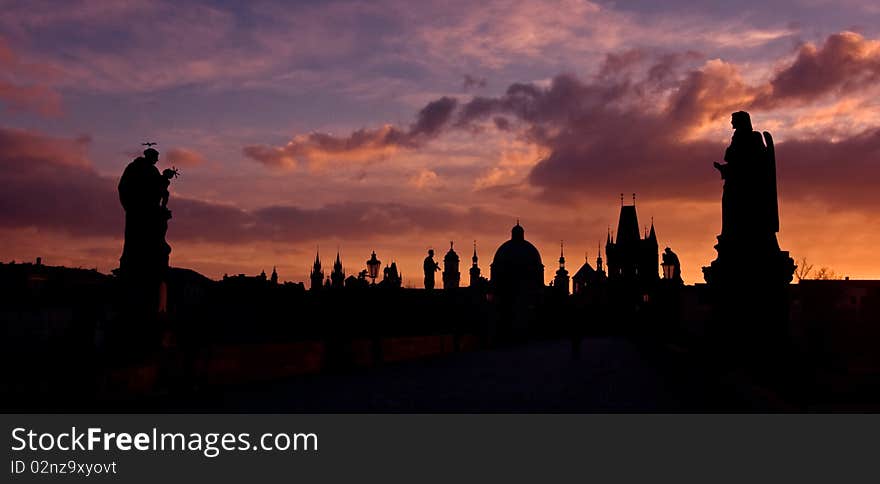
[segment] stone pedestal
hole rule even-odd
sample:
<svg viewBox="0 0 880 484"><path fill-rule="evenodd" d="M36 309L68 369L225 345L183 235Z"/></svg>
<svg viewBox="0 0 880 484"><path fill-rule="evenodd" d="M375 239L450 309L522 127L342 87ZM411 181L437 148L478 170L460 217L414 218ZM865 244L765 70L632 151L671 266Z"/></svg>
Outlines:
<svg viewBox="0 0 880 484"><path fill-rule="evenodd" d="M796 267L788 252L780 250L774 239L762 244L724 243L719 236L718 257L709 266L703 268L704 277L709 286L713 307L713 326L714 343L723 358L729 359L734 364L764 371L779 367L788 354L789 343L788 326L789 298L788 287Z"/></svg>

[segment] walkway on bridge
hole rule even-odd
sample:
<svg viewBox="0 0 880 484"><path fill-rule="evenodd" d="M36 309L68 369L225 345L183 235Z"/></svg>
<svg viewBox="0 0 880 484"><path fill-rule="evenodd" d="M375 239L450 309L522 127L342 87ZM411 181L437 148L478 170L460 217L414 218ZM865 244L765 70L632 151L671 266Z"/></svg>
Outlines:
<svg viewBox="0 0 880 484"><path fill-rule="evenodd" d="M354 370L350 373L308 376L206 392L185 403L181 410L271 412L666 412L735 409L727 397L722 397L707 378L694 369L686 370L646 356L630 341L620 338L588 338L582 342L580 359L573 359L569 341L534 342L520 346L453 354L368 369Z"/></svg>

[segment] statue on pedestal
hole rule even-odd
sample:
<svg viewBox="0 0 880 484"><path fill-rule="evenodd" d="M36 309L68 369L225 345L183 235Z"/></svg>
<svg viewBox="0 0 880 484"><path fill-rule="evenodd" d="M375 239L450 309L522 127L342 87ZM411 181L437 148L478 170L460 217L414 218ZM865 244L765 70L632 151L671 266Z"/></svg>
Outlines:
<svg viewBox="0 0 880 484"><path fill-rule="evenodd" d="M119 198L125 212L125 225L123 253L120 259L120 276L132 292L139 293L134 299L143 303L138 305L141 311L154 312L160 309L160 286L164 282L168 267L171 248L165 239L171 212L167 207L170 181L178 175L177 170L172 168L160 172L156 166L160 153L151 146L155 143L144 143L149 147L127 166L118 185Z"/></svg>
<svg viewBox="0 0 880 484"><path fill-rule="evenodd" d="M776 182L776 161L773 140L769 132L760 133L753 130L749 114L743 110L732 114L731 124L735 131L730 145L725 152L724 163L713 163L724 181L722 200L722 228L716 247L719 256L710 266L703 268L705 280L711 285L722 285L751 282L786 284L791 282L795 266L788 253L780 250L776 235L779 230L779 221Z"/></svg>
<svg viewBox="0 0 880 484"><path fill-rule="evenodd" d="M717 353L764 374L770 368L780 368L788 353L788 287L796 267L788 252L780 250L776 235L779 230L776 178L776 161L773 140L770 134L753 131L749 114L741 111L732 114L732 125L735 131L730 145L725 152L724 163L713 163L724 181L722 200L722 229L716 246L717 258L703 272L711 294L714 318L710 331L718 348L723 350Z"/></svg>

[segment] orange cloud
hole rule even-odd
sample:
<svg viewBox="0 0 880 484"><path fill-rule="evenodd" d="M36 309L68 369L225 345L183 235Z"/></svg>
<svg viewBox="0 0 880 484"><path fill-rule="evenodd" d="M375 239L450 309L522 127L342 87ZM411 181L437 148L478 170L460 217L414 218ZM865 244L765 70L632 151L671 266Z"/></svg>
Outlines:
<svg viewBox="0 0 880 484"><path fill-rule="evenodd" d="M189 167L198 166L204 164L206 160L201 154L192 150L184 148L176 148L170 150L165 156L167 162L173 165L183 167Z"/></svg>
<svg viewBox="0 0 880 484"><path fill-rule="evenodd" d="M795 103L814 102L824 95L862 89L875 83L880 79L880 41L867 39L855 32L844 31L829 36L820 47L808 42L801 46L793 62L783 65L769 82L769 90L757 98L753 104L757 107L765 108Z"/></svg>
<svg viewBox="0 0 880 484"><path fill-rule="evenodd" d="M360 129L345 137L339 137L324 133L316 133L296 136L284 146L280 147L254 145L243 147L243 155L264 165L275 168L291 168L302 162L307 162L318 165L334 161L349 161L362 162L387 156L402 148L415 148L438 135L447 125L457 104L455 98L443 97L429 103L420 110L415 121L408 129L404 130L388 125L375 129Z"/></svg>

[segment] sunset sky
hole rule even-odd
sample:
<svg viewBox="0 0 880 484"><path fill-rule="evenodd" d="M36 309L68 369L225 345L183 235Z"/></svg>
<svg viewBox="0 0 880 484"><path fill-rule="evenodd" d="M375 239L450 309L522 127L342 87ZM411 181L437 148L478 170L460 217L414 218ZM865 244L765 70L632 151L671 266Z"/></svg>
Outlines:
<svg viewBox="0 0 880 484"><path fill-rule="evenodd" d="M115 191L119 176L146 140L159 142L160 168L176 165L183 175L173 182L169 236L173 265L195 269L210 277L277 269L282 280L305 281L317 246L327 267L339 246L348 273L360 271L373 249L384 264L396 259L407 285L421 287L421 260L430 246L442 256L454 239L465 275L475 239L483 272L518 218L544 258L546 280L552 279L563 238L572 274L616 226L621 194L636 194L640 224L649 225L653 216L660 244L679 253L686 283L703 282L700 268L714 259L714 240L720 229L721 181L711 162L720 160L731 137L730 112L749 110L755 129L771 131L777 143L782 249L853 278L880 278L880 223L880 4L873 0L726 1L596 1L446 1L173 2L169 1L57 2L0 1L0 261L43 258L46 264L88 267L108 272L119 264L124 216Z"/></svg>

